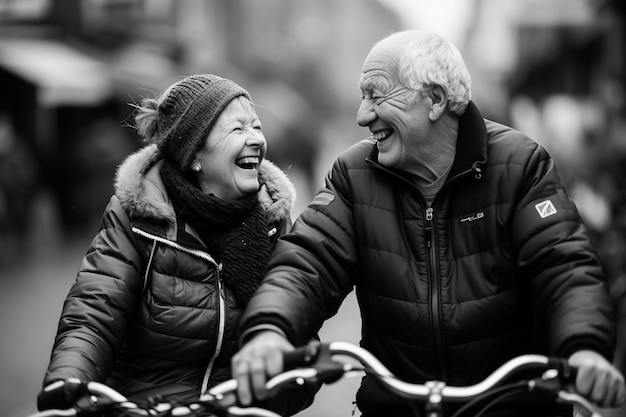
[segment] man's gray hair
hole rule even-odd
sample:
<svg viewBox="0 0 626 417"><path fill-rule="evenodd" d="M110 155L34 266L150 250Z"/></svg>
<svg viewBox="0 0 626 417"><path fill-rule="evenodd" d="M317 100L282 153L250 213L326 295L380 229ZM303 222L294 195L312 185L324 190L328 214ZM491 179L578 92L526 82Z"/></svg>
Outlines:
<svg viewBox="0 0 626 417"><path fill-rule="evenodd" d="M447 91L449 102L448 108L452 112L460 116L465 110L471 98L471 77L459 50L444 38L433 32L421 30L415 31L415 36L408 42L404 51L399 58L398 67L398 78L400 83L416 94L420 93L424 94L435 85L439 85Z"/></svg>

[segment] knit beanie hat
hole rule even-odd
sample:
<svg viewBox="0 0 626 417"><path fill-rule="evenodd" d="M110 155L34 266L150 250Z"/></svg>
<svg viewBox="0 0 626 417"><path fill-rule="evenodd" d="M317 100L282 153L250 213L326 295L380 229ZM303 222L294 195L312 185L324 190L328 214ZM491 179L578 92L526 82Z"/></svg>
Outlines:
<svg viewBox="0 0 626 417"><path fill-rule="evenodd" d="M165 93L157 108L157 146L161 154L168 157L177 162L183 171L189 168L197 152L203 145L207 135L222 111L233 99L239 96L244 96L251 100L249 93L233 81L217 76L209 74L190 75L171 86Z"/></svg>

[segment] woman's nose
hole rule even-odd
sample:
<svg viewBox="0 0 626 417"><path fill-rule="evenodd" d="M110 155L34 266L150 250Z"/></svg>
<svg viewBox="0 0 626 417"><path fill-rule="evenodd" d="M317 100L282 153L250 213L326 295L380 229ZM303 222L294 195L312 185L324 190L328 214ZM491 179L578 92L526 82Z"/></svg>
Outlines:
<svg viewBox="0 0 626 417"><path fill-rule="evenodd" d="M252 132L247 136L246 143L247 146L256 147L264 147L266 144L266 140L264 134L259 131L255 130Z"/></svg>
<svg viewBox="0 0 626 417"><path fill-rule="evenodd" d="M376 114L374 110L374 104L373 100L369 99L362 99L361 103L357 112L357 124L363 127L367 126L376 118Z"/></svg>

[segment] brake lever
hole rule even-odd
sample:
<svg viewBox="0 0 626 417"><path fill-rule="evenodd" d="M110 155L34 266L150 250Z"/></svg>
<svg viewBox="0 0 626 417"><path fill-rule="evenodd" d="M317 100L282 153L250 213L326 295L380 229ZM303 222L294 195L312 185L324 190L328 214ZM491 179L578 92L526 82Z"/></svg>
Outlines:
<svg viewBox="0 0 626 417"><path fill-rule="evenodd" d="M340 379L346 371L345 364L333 360L331 355L330 346L327 344L320 344L317 354L317 359L312 367L318 371L317 380L319 381L328 384L334 383Z"/></svg>
<svg viewBox="0 0 626 417"><path fill-rule="evenodd" d="M575 392L575 381L578 370L560 359L560 363L544 372L542 376L529 381L529 387L531 391L535 390L555 401L568 404L576 404L585 409L590 417L602 417L596 406L583 396Z"/></svg>

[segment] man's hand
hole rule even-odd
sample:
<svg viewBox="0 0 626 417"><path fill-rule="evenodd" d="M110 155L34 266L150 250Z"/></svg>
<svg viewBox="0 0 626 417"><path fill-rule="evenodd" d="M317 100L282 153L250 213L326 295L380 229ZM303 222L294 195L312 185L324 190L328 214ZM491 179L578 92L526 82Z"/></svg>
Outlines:
<svg viewBox="0 0 626 417"><path fill-rule="evenodd" d="M623 403L626 399L626 389L623 375L609 362L602 356L594 351L586 350L582 350L576 352L570 356L568 363L572 366L578 368L578 370L575 387L578 393L589 399L601 407L617 407Z"/></svg>
<svg viewBox="0 0 626 417"><path fill-rule="evenodd" d="M252 337L231 360L233 375L238 384L238 397L241 405L246 406L250 405L254 399L263 400L268 396L265 386L266 381L283 370L283 352L291 351L295 348L280 334L273 331L261 331Z"/></svg>

